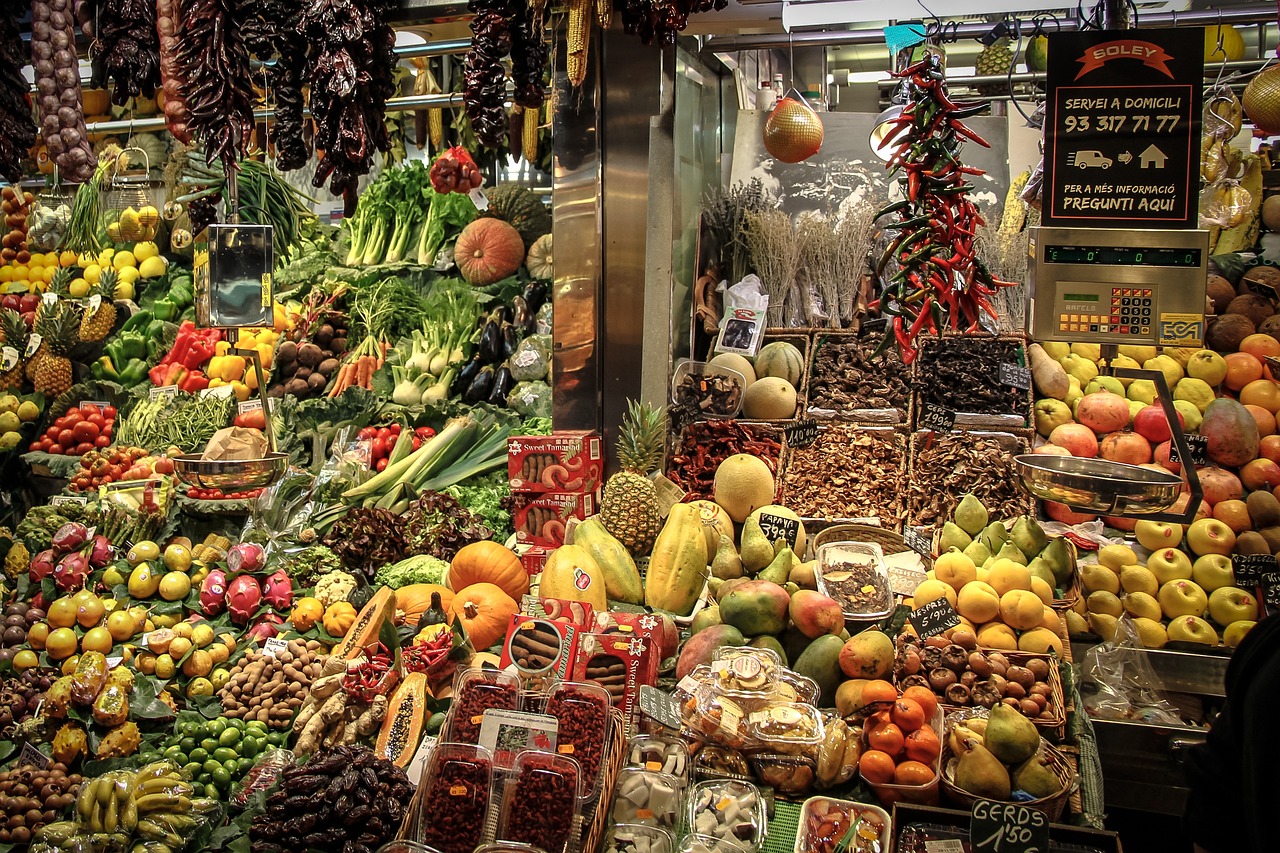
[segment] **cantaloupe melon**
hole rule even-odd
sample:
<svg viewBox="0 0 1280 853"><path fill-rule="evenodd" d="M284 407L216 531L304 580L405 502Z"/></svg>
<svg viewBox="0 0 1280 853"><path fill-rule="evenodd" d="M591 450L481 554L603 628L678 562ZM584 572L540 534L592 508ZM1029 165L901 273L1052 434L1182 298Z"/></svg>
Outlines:
<svg viewBox="0 0 1280 853"><path fill-rule="evenodd" d="M716 503L723 507L735 523L742 523L752 511L773 503L776 485L773 473L765 462L757 456L746 454L736 454L725 459L717 468L714 480L714 498Z"/></svg>
<svg viewBox="0 0 1280 853"><path fill-rule="evenodd" d="M743 415L749 419L764 420L779 420L795 417L797 401L796 388L785 379L777 376L768 376L759 379L748 388L744 396L743 407Z"/></svg>
<svg viewBox="0 0 1280 853"><path fill-rule="evenodd" d="M803 355L797 347L787 341L775 341L764 345L754 359L755 376L759 379L766 377L776 377L784 379L794 387L799 386L803 375L804 365Z"/></svg>
<svg viewBox="0 0 1280 853"><path fill-rule="evenodd" d="M750 361L741 355L734 353L722 353L713 357L709 363L734 370L742 374L745 380L743 390L745 391L757 378L755 370Z"/></svg>

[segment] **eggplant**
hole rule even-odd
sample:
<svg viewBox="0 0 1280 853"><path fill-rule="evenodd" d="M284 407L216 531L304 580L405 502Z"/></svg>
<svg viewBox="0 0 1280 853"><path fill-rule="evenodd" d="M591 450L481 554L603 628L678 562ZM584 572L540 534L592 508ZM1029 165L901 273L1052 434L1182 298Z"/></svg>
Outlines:
<svg viewBox="0 0 1280 853"><path fill-rule="evenodd" d="M479 352L472 357L472 358L459 372L450 387L450 396L461 396L469 386L472 381L481 370L483 366Z"/></svg>
<svg viewBox="0 0 1280 853"><path fill-rule="evenodd" d="M547 284L545 282L537 280L530 280L525 286L521 295L524 299L531 313L536 314L538 310L547 299L549 292Z"/></svg>
<svg viewBox="0 0 1280 853"><path fill-rule="evenodd" d="M494 310L492 319L496 320L500 324L513 322L514 312L512 307L504 304L499 306Z"/></svg>
<svg viewBox="0 0 1280 853"><path fill-rule="evenodd" d="M504 361L511 358L514 354L520 342L520 338L517 327L513 324L508 322L503 324L501 331L502 335L501 357Z"/></svg>
<svg viewBox="0 0 1280 853"><path fill-rule="evenodd" d="M498 406L506 406L508 396L516 383L508 365L504 363L495 374L492 389L488 397L488 403Z"/></svg>
<svg viewBox="0 0 1280 853"><path fill-rule="evenodd" d="M514 316L512 321L524 336L532 334L536 326L536 313L530 309L526 300L521 295L513 298Z"/></svg>
<svg viewBox="0 0 1280 853"><path fill-rule="evenodd" d="M502 340L502 334L499 324L493 319L489 319L484 326L478 345L477 354L481 361L486 364L491 364L501 360Z"/></svg>
<svg viewBox="0 0 1280 853"><path fill-rule="evenodd" d="M464 402L474 404L484 401L489 395L494 385L495 373L493 366L489 365L482 368L471 381L463 394Z"/></svg>

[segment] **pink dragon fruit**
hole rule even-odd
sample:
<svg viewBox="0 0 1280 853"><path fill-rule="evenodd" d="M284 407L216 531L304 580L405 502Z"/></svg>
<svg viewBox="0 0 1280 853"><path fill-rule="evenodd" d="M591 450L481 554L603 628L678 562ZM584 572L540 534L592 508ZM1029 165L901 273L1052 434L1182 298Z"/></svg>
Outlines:
<svg viewBox="0 0 1280 853"><path fill-rule="evenodd" d="M55 565L53 571L54 580L58 590L65 593L83 588L90 574L90 566L85 556L78 552L74 551L62 556Z"/></svg>
<svg viewBox="0 0 1280 853"><path fill-rule="evenodd" d="M227 567L232 572L252 572L261 570L265 566L266 558L265 550L259 545L255 543L240 543L229 548L227 554Z"/></svg>
<svg viewBox="0 0 1280 853"><path fill-rule="evenodd" d="M220 569L212 569L202 582L200 589L200 604L202 612L207 616L215 616L219 614L225 609L226 603L227 582L225 573Z"/></svg>
<svg viewBox="0 0 1280 853"><path fill-rule="evenodd" d="M89 540L89 528L76 521L70 521L58 528L58 532L53 535L53 548L60 554L70 551L74 551Z"/></svg>
<svg viewBox="0 0 1280 853"><path fill-rule="evenodd" d="M266 579L263 590L263 597L271 607L278 611L286 611L291 607L293 599L292 581L283 569L279 569Z"/></svg>
<svg viewBox="0 0 1280 853"><path fill-rule="evenodd" d="M250 575L241 574L235 577L228 586L226 599L233 621L241 625L246 625L259 607L262 596L262 590L257 580Z"/></svg>
<svg viewBox="0 0 1280 853"><path fill-rule="evenodd" d="M287 628L277 613L266 613L249 628L246 634L250 639L262 642L276 636Z"/></svg>
<svg viewBox="0 0 1280 853"><path fill-rule="evenodd" d="M47 549L36 554L29 564L29 579L31 583L38 584L44 578L52 573L54 569L55 557L53 549Z"/></svg>
<svg viewBox="0 0 1280 853"><path fill-rule="evenodd" d="M113 546L109 539L101 534L96 534L92 541L88 557L90 566L94 568L102 568L110 563L114 555Z"/></svg>

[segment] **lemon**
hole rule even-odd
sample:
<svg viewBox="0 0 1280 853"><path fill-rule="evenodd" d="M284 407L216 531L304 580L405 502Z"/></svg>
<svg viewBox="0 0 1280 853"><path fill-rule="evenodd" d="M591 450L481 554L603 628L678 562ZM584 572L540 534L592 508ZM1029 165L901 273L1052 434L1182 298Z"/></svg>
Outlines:
<svg viewBox="0 0 1280 853"><path fill-rule="evenodd" d="M98 263L92 263L84 269L83 277L86 282L91 285L96 285L100 279L102 268Z"/></svg>
<svg viewBox="0 0 1280 853"><path fill-rule="evenodd" d="M167 260L162 256L157 255L146 259L139 266L139 271L142 278L147 279L156 278L164 275L167 268Z"/></svg>
<svg viewBox="0 0 1280 853"><path fill-rule="evenodd" d="M111 260L112 265L117 271L128 267L135 267L137 262L133 253L127 250L123 250L115 253Z"/></svg>
<svg viewBox="0 0 1280 853"><path fill-rule="evenodd" d="M140 271L135 267L125 267L117 271L118 281L131 284L136 283L140 277Z"/></svg>
<svg viewBox="0 0 1280 853"><path fill-rule="evenodd" d="M83 298L87 296L90 290L90 285L86 279L82 278L77 278L72 281L69 286L69 293L74 298Z"/></svg>
<svg viewBox="0 0 1280 853"><path fill-rule="evenodd" d="M0 283L6 283L13 280L13 275L14 267L7 265L0 267Z"/></svg>
<svg viewBox="0 0 1280 853"><path fill-rule="evenodd" d="M113 298L117 300L132 300L135 295L135 288L133 284L128 282L119 282L113 292Z"/></svg>
<svg viewBox="0 0 1280 853"><path fill-rule="evenodd" d="M114 242L121 242L121 232L119 222L111 222L106 227L106 232L109 239Z"/></svg>
<svg viewBox="0 0 1280 853"><path fill-rule="evenodd" d="M136 244L133 251L134 256L137 262L141 263L149 258L158 256L160 251L154 242L145 241Z"/></svg>
<svg viewBox="0 0 1280 853"><path fill-rule="evenodd" d="M78 257L76 253L70 250L64 250L58 257L59 265L65 267L76 265L78 261Z"/></svg>
<svg viewBox="0 0 1280 853"><path fill-rule="evenodd" d="M153 205L145 205L138 210L137 213L139 223L146 228L150 229L158 223L160 216L159 212Z"/></svg>
<svg viewBox="0 0 1280 853"><path fill-rule="evenodd" d="M1193 404L1202 412L1214 401L1215 395L1212 387L1204 380L1188 377L1178 381L1173 391L1174 401L1184 400Z"/></svg>

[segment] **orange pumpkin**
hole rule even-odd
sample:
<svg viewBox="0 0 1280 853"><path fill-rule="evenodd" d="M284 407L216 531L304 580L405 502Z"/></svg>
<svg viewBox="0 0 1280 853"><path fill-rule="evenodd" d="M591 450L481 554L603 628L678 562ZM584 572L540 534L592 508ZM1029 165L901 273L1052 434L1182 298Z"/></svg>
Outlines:
<svg viewBox="0 0 1280 853"><path fill-rule="evenodd" d="M446 584L451 590L457 591L476 583L490 583L499 587L510 597L518 601L529 591L529 576L520 560L513 551L494 541L481 541L464 546L455 556L445 577Z"/></svg>
<svg viewBox="0 0 1280 853"><path fill-rule="evenodd" d="M344 637L356 620L357 613L353 605L344 601L331 604L325 612L323 618L323 627L329 636L337 638Z"/></svg>
<svg viewBox="0 0 1280 853"><path fill-rule="evenodd" d="M406 624L416 628L419 618L431 605L432 593L440 593L442 609L448 614L455 593L447 587L437 584L420 583L405 586L396 590L396 624Z"/></svg>
<svg viewBox="0 0 1280 853"><path fill-rule="evenodd" d="M471 222L463 229L456 242L454 256L458 269L469 283L479 287L492 284L514 274L525 260L524 242L519 232L511 225L497 218L480 218Z"/></svg>
<svg viewBox="0 0 1280 853"><path fill-rule="evenodd" d="M454 618L460 620L476 650L487 649L504 638L512 616L516 615L519 609L516 601L494 584L481 582L470 585L457 592L451 606L451 612Z"/></svg>
<svg viewBox="0 0 1280 853"><path fill-rule="evenodd" d="M85 89L81 92L83 113L87 116L96 116L108 114L110 108L110 97L106 89Z"/></svg>
<svg viewBox="0 0 1280 853"><path fill-rule="evenodd" d="M321 601L312 597L304 597L296 601L289 617L289 621L298 633L304 633L310 630L316 622L325 616L325 607Z"/></svg>

